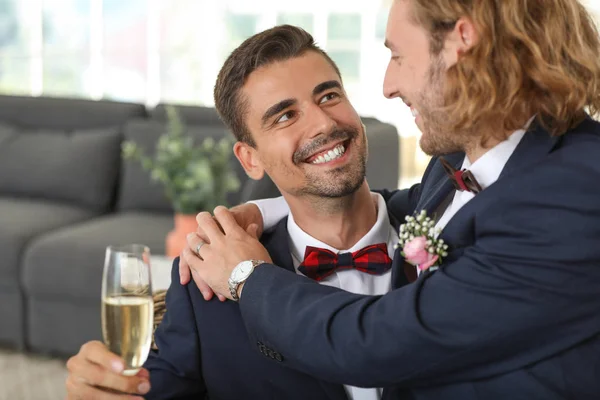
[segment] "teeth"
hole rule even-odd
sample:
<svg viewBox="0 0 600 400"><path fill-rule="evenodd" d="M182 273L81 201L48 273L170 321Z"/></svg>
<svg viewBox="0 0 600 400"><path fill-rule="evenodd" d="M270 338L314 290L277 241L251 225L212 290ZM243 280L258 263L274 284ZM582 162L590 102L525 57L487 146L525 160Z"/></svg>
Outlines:
<svg viewBox="0 0 600 400"><path fill-rule="evenodd" d="M336 159L341 157L345 152L345 148L343 145L339 145L335 147L335 148L320 156L311 163L316 164L321 164L332 161Z"/></svg>
<svg viewBox="0 0 600 400"><path fill-rule="evenodd" d="M412 116L416 118L419 114L418 110L414 109L416 108L411 108L411 110Z"/></svg>

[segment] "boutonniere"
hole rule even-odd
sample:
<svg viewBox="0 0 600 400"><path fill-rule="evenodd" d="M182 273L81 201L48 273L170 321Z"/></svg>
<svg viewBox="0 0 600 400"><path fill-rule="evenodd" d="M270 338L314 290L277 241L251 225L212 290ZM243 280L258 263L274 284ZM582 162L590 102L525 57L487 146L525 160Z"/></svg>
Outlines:
<svg viewBox="0 0 600 400"><path fill-rule="evenodd" d="M438 239L439 229L434 228L435 224L434 220L427 216L426 210L422 210L421 212L412 216L406 216L405 223L400 226L399 235L399 242L398 246L402 247L402 254L407 262L417 267L422 271L429 269L434 270L442 263L442 258L447 256L448 246L445 244L443 239Z"/></svg>

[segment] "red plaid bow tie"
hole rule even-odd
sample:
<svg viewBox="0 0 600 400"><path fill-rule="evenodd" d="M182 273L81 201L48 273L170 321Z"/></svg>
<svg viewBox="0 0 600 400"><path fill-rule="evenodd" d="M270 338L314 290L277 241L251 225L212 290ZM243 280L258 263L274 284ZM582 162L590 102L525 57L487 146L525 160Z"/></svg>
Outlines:
<svg viewBox="0 0 600 400"><path fill-rule="evenodd" d="M356 269L359 271L374 275L381 275L390 269L392 261L388 254L386 243L380 243L369 246L352 253L343 253L337 254L329 250L308 246L306 248L304 261L299 266L299 271L308 277L319 282L339 269Z"/></svg>
<svg viewBox="0 0 600 400"><path fill-rule="evenodd" d="M479 193L482 189L480 185L477 181L470 170L456 170L449 162L442 158L439 159L441 163L456 189L460 191L467 191L471 192L475 194Z"/></svg>

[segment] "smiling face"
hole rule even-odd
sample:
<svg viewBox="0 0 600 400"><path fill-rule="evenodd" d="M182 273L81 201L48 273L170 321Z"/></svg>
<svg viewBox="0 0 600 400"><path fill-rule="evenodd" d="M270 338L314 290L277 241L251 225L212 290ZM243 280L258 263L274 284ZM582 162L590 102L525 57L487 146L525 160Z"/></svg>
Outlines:
<svg viewBox="0 0 600 400"><path fill-rule="evenodd" d="M456 63L456 50L451 44L432 52L430 38L426 30L411 19L411 0L395 0L392 6L389 16L386 34L386 45L391 51L391 58L386 72L384 84L384 95L389 99L400 97L411 110L417 125L422 133L420 145L425 153L431 155L439 155L462 150L465 144L465 135L449 132L445 127L446 117L440 109L444 104L444 85L445 75L448 67Z"/></svg>
<svg viewBox="0 0 600 400"><path fill-rule="evenodd" d="M262 66L250 74L242 88L241 94L247 105L245 123L252 136L255 146L238 141L234 149L236 154L249 176L257 180L266 172L284 195L337 198L347 196L355 192L364 183L367 154L367 146L365 133L358 115L350 103L343 89L340 77L323 55L313 51L307 51L300 56Z"/></svg>

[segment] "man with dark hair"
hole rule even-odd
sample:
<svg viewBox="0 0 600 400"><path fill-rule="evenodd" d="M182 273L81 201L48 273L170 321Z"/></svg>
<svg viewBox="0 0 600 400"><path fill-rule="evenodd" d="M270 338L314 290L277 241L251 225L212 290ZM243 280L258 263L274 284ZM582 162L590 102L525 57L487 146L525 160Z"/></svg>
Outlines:
<svg viewBox="0 0 600 400"><path fill-rule="evenodd" d="M286 270L313 278L323 284L362 294L379 295L390 290L392 259L398 237L382 196L370 192L365 176L367 145L364 127L344 91L339 71L332 60L316 46L311 36L300 28L279 26L251 37L236 49L225 62L215 85L215 102L217 110L238 139L234 147L235 154L249 176L257 180L267 173L285 197L291 209L290 217L279 223L273 232L262 236L261 242L267 250L261 256L262 260L276 263ZM343 386L284 367L282 357L265 343L250 340L245 332L238 305L234 302L204 301L196 285L183 286L178 283L178 260L176 260L166 301L167 312L156 332L157 351L152 352L142 371L135 377L120 376L123 362L100 342L87 343L68 363L69 377L66 383L70 399L124 399L129 397L120 393L144 394L147 399L220 399L377 400L381 398L381 389ZM319 265L323 258L337 258L340 252L338 265ZM305 260L307 247L313 248L312 263Z"/></svg>
<svg viewBox="0 0 600 400"><path fill-rule="evenodd" d="M245 234L227 210L219 208L214 213L223 233L210 215L199 215L203 238L191 237L183 258L195 272L194 281L203 280L218 294L238 300L245 326L251 337L279 353L288 367L333 381L363 386L387 386L391 398L423 400L600 399L600 162L600 124L590 117L600 112L600 37L591 17L579 0L394 0L389 16L386 37L391 56L384 83L387 98L401 98L411 109L422 134L419 146L433 157L420 184L391 196L387 204L390 212L409 216L401 231L401 252L422 271L417 281L404 285L402 269L393 269L393 290L382 296L364 296L314 284L266 262L247 269L247 261L263 256L264 250L257 240Z"/></svg>

